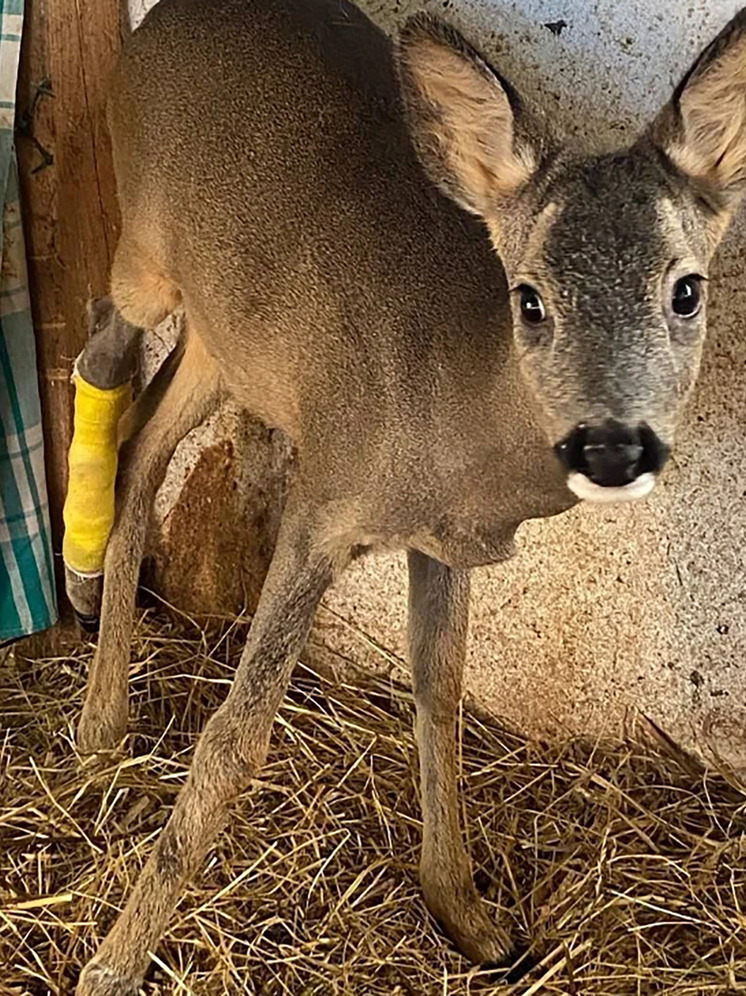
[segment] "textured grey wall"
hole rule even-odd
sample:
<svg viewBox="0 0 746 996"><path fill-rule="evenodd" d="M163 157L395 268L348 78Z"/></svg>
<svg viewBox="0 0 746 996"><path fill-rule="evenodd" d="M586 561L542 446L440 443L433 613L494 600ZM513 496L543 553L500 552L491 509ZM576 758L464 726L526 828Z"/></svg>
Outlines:
<svg viewBox="0 0 746 996"><path fill-rule="evenodd" d="M519 532L519 553L509 565L476 571L468 671L469 689L481 703L520 727L539 733L561 728L594 734L616 732L640 710L687 745L719 751L738 765L746 765L746 676L740 667L746 656L746 581L742 564L746 538L746 335L743 330L746 307L741 246L746 243L746 225L737 223L721 249L711 283L710 332L699 386L680 434L674 462L654 496L643 504L615 508L581 507L556 520L528 523ZM419 4L403 0L368 0L362 5L388 30L416 8L425 6L454 21L516 85L583 146L604 147L626 140L656 112L694 56L738 8L736 0L669 2L654 0L517 0L511 3L465 1ZM389 665L374 643L403 658L406 593L402 557L381 557L354 566L327 598L312 640L334 656L377 667ZM167 516L195 454L215 431L201 429L183 446L159 500L160 516Z"/></svg>

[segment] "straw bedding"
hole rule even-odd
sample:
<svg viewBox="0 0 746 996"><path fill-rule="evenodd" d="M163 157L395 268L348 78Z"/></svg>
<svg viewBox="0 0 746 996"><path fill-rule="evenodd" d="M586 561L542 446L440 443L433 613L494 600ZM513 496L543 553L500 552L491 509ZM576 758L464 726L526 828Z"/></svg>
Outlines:
<svg viewBox="0 0 746 996"><path fill-rule="evenodd" d="M659 735L645 744L530 743L465 708L461 736L462 795L477 884L519 942L532 944L533 967L515 985L470 967L453 951L426 913L416 881L420 829L411 697L404 673L369 680L362 689L320 678L301 663L274 729L270 758L262 776L233 807L229 826L205 859L202 876L185 893L145 985L145 993L205 996L245 993L298 996L460 996L473 993L694 996L746 992L746 789L727 771L707 772ZM0 671L0 994L71 994L79 970L115 917L182 785L198 731L226 693L246 629L239 622L217 637L149 616L139 625L132 656L133 721L125 755L81 759L72 739L92 647L83 647L71 657L32 661L8 652Z"/></svg>

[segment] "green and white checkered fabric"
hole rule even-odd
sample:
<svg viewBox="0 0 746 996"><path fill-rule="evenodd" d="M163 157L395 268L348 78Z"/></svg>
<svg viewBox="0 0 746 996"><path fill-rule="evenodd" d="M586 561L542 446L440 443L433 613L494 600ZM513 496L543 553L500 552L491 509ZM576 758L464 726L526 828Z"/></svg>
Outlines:
<svg viewBox="0 0 746 996"><path fill-rule="evenodd" d="M29 300L23 231L21 221L17 165L14 146L15 95L23 18L23 0L0 0L0 203L4 206L0 247L0 643L52 626L57 617L48 504L45 479L43 439L37 377L35 341Z"/></svg>

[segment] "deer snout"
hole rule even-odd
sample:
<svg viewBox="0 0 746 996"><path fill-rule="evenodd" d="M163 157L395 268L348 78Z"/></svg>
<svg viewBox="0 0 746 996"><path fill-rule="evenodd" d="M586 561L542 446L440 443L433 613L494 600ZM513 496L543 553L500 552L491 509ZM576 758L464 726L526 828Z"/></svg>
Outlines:
<svg viewBox="0 0 746 996"><path fill-rule="evenodd" d="M606 502L635 499L649 494L655 483L655 477L662 469L669 455L669 449L645 422L633 427L610 418L598 424L580 423L554 447L561 462L568 472L568 486L578 497L589 500Z"/></svg>

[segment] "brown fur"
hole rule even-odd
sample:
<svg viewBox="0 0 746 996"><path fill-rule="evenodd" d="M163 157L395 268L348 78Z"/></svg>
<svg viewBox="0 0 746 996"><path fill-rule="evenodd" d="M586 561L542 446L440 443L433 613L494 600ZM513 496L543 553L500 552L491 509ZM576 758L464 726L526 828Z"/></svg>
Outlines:
<svg viewBox="0 0 746 996"><path fill-rule="evenodd" d="M666 151L681 170L702 184L715 201L734 207L740 197L746 176L746 13L742 10L707 48L691 69L662 120L658 122L659 140Z"/></svg>
<svg viewBox="0 0 746 996"><path fill-rule="evenodd" d="M650 132L628 151L582 160L570 158L537 132L515 92L455 31L426 16L411 20L402 35L398 79L388 40L344 0L162 0L132 37L114 77L108 114L124 225L111 279L114 312L89 343L87 363L105 367L111 349L103 328L122 328L122 354L129 353L140 327L149 327L182 302L187 340L128 419L115 527L107 550L100 639L79 731L83 750L106 748L119 741L127 727L127 670L135 591L149 508L175 445L229 391L247 409L288 434L295 449L288 500L278 542L233 688L200 739L188 781L118 921L81 977L78 996L121 996L135 992L181 890L225 818L227 804L262 767L271 725L323 591L351 559L368 549L405 547L410 557L410 631L424 815L422 879L428 905L469 959L492 961L508 956L510 941L487 917L474 888L458 815L454 740L465 649L470 567L507 559L522 520L561 513L575 502L552 446L567 429L589 418L645 421L668 442L696 374L704 331L703 314L685 323L671 312L670 293L680 271L705 273L725 211L683 167L722 146L729 165L708 170L710 194L731 186L743 167L743 130L715 124L713 146L701 84L744 101L744 76L730 55L742 46L744 16L697 70ZM539 332L524 325L514 285L530 280L548 304L548 322ZM677 131L677 102L698 121L693 134ZM432 181L487 224L472 217L437 190ZM697 146L677 159L671 141Z"/></svg>
<svg viewBox="0 0 746 996"><path fill-rule="evenodd" d="M417 106L410 110L411 117L420 117L418 149L421 157L438 176L438 183L464 207L482 216L497 202L512 195L529 180L537 165L530 148L522 149L515 141L513 112L507 93L497 78L475 52L468 61L464 57L464 43L458 49L451 45L459 38L444 28L430 38L430 30L422 37L415 20L403 35L400 44L403 57L401 62L407 89ZM430 29L431 22L423 19L420 23Z"/></svg>

